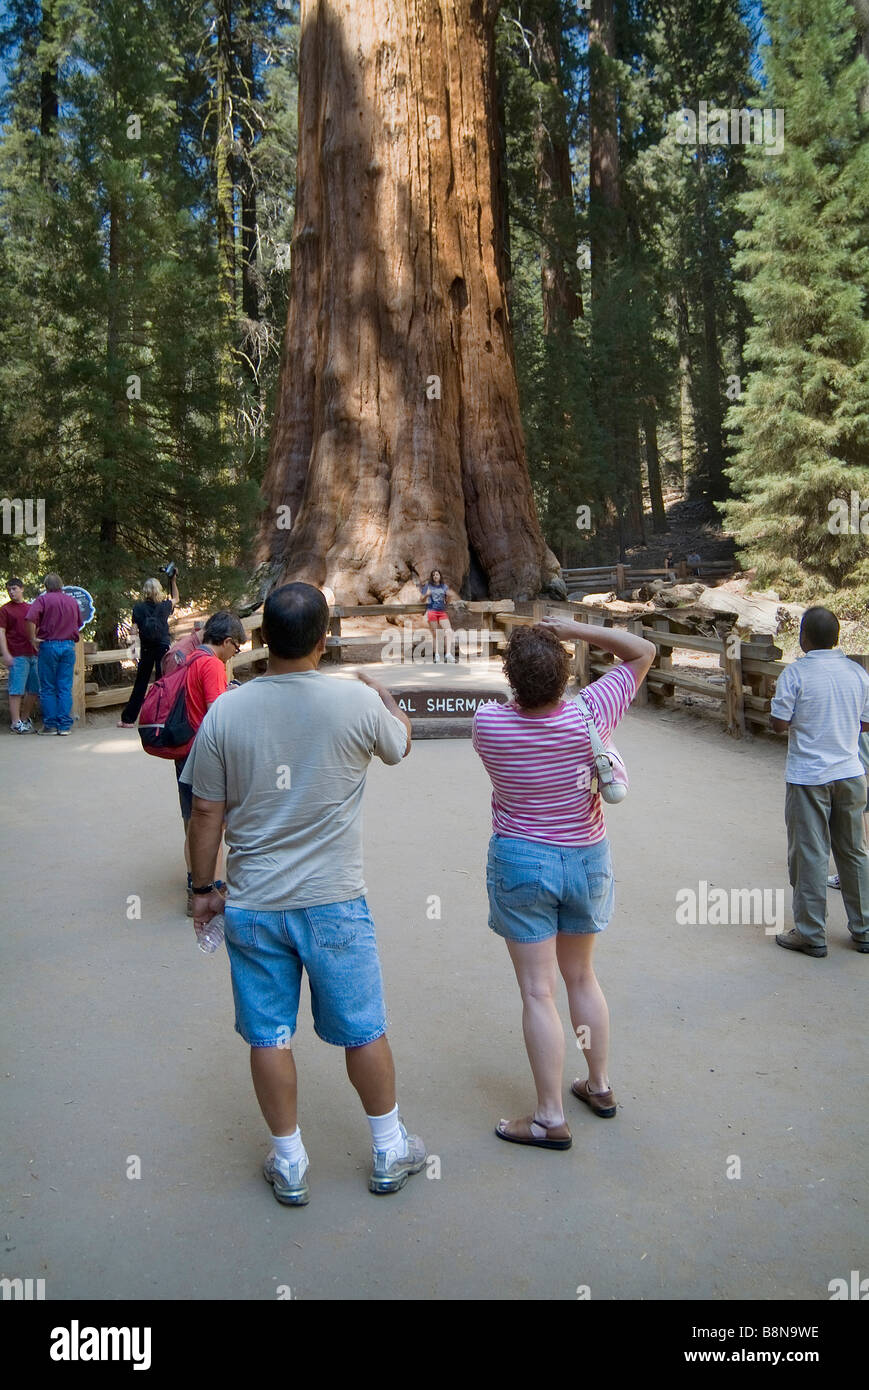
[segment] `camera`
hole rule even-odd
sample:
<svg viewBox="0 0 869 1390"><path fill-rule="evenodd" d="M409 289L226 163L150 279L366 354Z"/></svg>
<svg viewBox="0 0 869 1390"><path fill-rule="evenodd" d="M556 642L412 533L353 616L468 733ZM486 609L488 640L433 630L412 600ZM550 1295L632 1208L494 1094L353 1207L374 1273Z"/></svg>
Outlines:
<svg viewBox="0 0 869 1390"><path fill-rule="evenodd" d="M160 573L164 574L169 581L178 573L177 567L174 562L170 561L160 569Z"/></svg>

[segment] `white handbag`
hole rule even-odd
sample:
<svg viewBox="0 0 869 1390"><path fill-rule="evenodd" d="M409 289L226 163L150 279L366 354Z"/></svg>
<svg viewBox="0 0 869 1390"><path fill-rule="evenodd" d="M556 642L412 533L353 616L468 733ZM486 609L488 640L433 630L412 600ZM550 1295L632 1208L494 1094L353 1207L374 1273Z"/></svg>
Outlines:
<svg viewBox="0 0 869 1390"><path fill-rule="evenodd" d="M595 764L596 774L589 788L592 794L599 793L608 804L616 804L624 800L629 790L629 780L626 766L623 759L612 743L607 746L603 743L583 694L579 692L575 697L575 701L586 722Z"/></svg>

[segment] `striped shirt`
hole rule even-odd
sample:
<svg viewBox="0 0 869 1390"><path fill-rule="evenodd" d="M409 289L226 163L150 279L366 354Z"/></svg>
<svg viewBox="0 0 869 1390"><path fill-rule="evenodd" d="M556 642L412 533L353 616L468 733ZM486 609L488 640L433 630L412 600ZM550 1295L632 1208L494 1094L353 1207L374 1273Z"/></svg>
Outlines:
<svg viewBox="0 0 869 1390"><path fill-rule="evenodd" d="M596 771L586 721L574 700L565 700L555 711L542 717L524 713L512 702L508 704L486 703L476 710L473 728L473 744L493 784L492 804L493 830L498 835L565 846L583 846L597 843L607 835L600 794L588 790ZM606 743L636 694L637 682L629 666L620 665L582 691L602 739Z"/></svg>
<svg viewBox="0 0 869 1390"><path fill-rule="evenodd" d="M863 775L864 769L859 754L860 721L869 722L869 674L858 664L849 660L840 648L812 650L785 668L778 679L770 710L773 716L790 722L785 777L786 782L799 785L818 785Z"/></svg>

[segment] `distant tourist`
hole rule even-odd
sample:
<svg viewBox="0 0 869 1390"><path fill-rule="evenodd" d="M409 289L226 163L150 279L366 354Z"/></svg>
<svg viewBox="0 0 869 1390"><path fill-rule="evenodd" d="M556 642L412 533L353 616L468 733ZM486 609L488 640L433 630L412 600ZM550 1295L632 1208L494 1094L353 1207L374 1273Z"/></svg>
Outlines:
<svg viewBox="0 0 869 1390"><path fill-rule="evenodd" d="M369 1190L379 1194L397 1192L425 1164L426 1148L402 1124L398 1109L374 925L364 894L361 811L367 769L373 755L388 765L398 764L411 748L411 724L388 692L361 675L362 684L322 674L317 669L325 650L329 611L321 591L306 583L290 583L271 592L263 609L263 638L269 649L268 671L210 709L201 727L183 776L194 797L189 843L195 884L194 924L198 933L218 913L224 913L237 1029L249 1046L254 1087L273 1145L262 1170L279 1203L302 1206L308 1202L308 1159L298 1124L296 1068L290 1044L296 1030L303 970L308 975L315 1032L325 1042L345 1050L347 1073L362 1102L371 1129L372 1161ZM224 818L229 846L227 902L210 887ZM309 1110L322 1103L322 1091L308 1101Z"/></svg>
<svg viewBox="0 0 869 1390"><path fill-rule="evenodd" d="M572 663L561 642L584 641L621 658L621 662L582 692L605 745L631 703L655 656L654 644L631 633L547 617L539 625L514 629L506 649L504 669L514 695L509 704L486 703L476 711L472 741L492 782L492 829L487 868L490 929L505 939L522 996L524 1037L537 1095L535 1109L523 1119L501 1120L495 1133L507 1142L563 1150L573 1142L563 1109L564 1033L554 998L559 972L566 984L571 1020L588 1064L588 1079L575 1079L571 1093L600 1117L614 1117L616 1105L608 1074L609 1014L592 962L595 936L608 925L614 902L612 862L587 723L575 700L563 698Z"/></svg>
<svg viewBox="0 0 869 1390"><path fill-rule="evenodd" d="M793 890L794 928L775 937L779 946L816 957L826 957L826 893L829 856L832 851L855 950L869 954L869 859L864 834L864 811L867 805L867 779L859 752L859 732L869 730L869 673L838 649L839 623L834 613L819 605L805 610L798 639L805 656L785 667L778 679L771 707L771 726L775 732L788 732L785 809L788 844L789 880Z"/></svg>
<svg viewBox="0 0 869 1390"><path fill-rule="evenodd" d="M37 652L29 637L26 622L29 605L24 599L23 580L13 576L7 583L9 601L0 608L0 658L9 670L8 687L11 732L18 734L34 733L32 722L29 717L39 693Z"/></svg>
<svg viewBox="0 0 869 1390"><path fill-rule="evenodd" d="M79 640L79 630L82 619L78 601L70 594L64 593L61 577L54 572L44 578L44 591L28 608L26 624L31 644L36 646L38 654L38 672L43 725L40 734L67 736L73 724L72 705L75 662L75 645Z"/></svg>
<svg viewBox="0 0 869 1390"><path fill-rule="evenodd" d="M137 721L152 673L156 679L161 673L162 663L171 646L168 621L179 598L176 577L173 571L171 578L171 598L167 597L159 580L155 578L148 579L143 586L141 601L133 605L132 620L137 630L140 643L140 653L135 681L130 698L121 715L118 727L133 728Z"/></svg>
<svg viewBox="0 0 869 1390"><path fill-rule="evenodd" d="M240 618L224 609L211 616L203 629L201 643L188 658L189 669L184 686L188 720L195 736L174 763L185 836L184 854L187 867L187 895L186 916L193 916L194 881L190 871L189 830L192 809L192 794L190 784L181 779L198 731L208 710L227 689L226 662L239 652L248 638ZM217 877L218 887L224 887L223 881Z"/></svg>
<svg viewBox="0 0 869 1390"><path fill-rule="evenodd" d="M698 578L701 574L702 558L699 552L695 551L687 555L686 559L686 563L691 574Z"/></svg>
<svg viewBox="0 0 869 1390"><path fill-rule="evenodd" d="M434 661L440 663L445 657L447 662L454 663L455 659L452 648L453 632L447 611L448 586L442 580L441 572L436 569L431 571L429 580L420 586L420 592L427 604L426 618L434 638Z"/></svg>

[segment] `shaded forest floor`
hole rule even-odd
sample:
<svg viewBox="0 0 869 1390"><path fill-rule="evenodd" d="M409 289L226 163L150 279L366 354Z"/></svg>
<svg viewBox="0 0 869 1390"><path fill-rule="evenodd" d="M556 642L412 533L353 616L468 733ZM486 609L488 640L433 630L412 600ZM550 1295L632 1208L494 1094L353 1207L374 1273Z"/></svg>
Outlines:
<svg viewBox="0 0 869 1390"><path fill-rule="evenodd" d="M668 554L672 555L675 565L695 550L706 561L735 560L736 544L734 536L722 529L719 515L713 506L702 500L689 500L675 493L664 494L668 528L665 532L654 532L651 516L646 516L646 542L626 549L627 562L638 567L658 568L663 566Z"/></svg>

